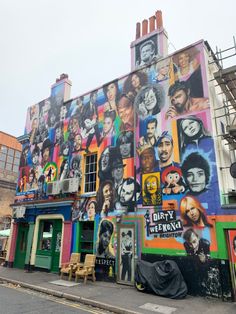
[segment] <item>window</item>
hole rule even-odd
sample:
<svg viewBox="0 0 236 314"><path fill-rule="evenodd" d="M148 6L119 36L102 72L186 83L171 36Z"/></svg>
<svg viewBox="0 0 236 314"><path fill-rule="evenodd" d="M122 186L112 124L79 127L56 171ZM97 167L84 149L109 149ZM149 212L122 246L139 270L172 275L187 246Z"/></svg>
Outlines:
<svg viewBox="0 0 236 314"><path fill-rule="evenodd" d="M96 182L97 164L97 154L94 154L86 156L85 169L85 193L88 192L95 192L96 190Z"/></svg>
<svg viewBox="0 0 236 314"><path fill-rule="evenodd" d="M18 172L18 167L20 159L19 159L21 154L20 151L17 151L11 148L7 148L6 146L2 145L0 149L0 167L1 169L5 169L9 171L12 171L16 173Z"/></svg>
<svg viewBox="0 0 236 314"><path fill-rule="evenodd" d="M40 250L46 251L50 251L51 249L51 245L53 229L53 223L50 221L41 221L40 226L40 234L38 248Z"/></svg>

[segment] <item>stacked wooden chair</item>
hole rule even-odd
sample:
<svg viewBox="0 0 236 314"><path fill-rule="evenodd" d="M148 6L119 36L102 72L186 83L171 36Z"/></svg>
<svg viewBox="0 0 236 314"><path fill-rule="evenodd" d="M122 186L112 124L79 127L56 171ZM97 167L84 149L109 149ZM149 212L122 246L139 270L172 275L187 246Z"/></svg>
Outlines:
<svg viewBox="0 0 236 314"><path fill-rule="evenodd" d="M68 280L71 281L72 277L72 276L75 272L76 271L78 266L80 262L80 253L72 253L70 259L71 260L67 263L62 263L61 266L61 279L63 279L63 275L68 275Z"/></svg>
<svg viewBox="0 0 236 314"><path fill-rule="evenodd" d="M84 282L86 285L88 277L89 278L91 278L94 283L96 279L95 274L95 265L96 255L90 254L86 254L84 263L82 264L77 264L77 269L75 272L75 281L78 282L79 277L80 277L84 278Z"/></svg>

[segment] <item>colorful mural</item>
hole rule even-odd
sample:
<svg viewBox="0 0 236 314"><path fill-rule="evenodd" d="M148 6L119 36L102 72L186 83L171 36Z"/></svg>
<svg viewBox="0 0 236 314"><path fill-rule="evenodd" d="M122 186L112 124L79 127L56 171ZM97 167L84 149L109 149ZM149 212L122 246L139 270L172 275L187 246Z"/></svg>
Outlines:
<svg viewBox="0 0 236 314"><path fill-rule="evenodd" d="M94 221L94 241L93 250L97 255L97 262L102 268L105 264L110 277L114 278L115 268L115 257L119 255L122 266L120 270L120 281L130 281L130 263L121 242L128 241L130 234L123 230L120 234L120 246L117 250L117 220L136 226L132 230L132 242L136 245L135 254L161 254L185 256L196 261L199 265L206 265L210 258L217 256L216 225L216 217L221 210L214 143L213 141L203 41L160 61L157 49L151 38L136 47L135 59L137 70L94 91L63 103L63 89L59 87L53 89L50 97L28 109L25 132L30 135L29 143L23 145L16 197L17 202L45 199L64 198L68 195L61 191L55 196L47 196L47 183L76 178L81 182L78 192L74 194L76 200L72 208L72 222ZM73 238L79 237L77 230L73 225ZM86 160L87 156L95 156L88 165ZM144 53L152 55L145 63Z"/></svg>

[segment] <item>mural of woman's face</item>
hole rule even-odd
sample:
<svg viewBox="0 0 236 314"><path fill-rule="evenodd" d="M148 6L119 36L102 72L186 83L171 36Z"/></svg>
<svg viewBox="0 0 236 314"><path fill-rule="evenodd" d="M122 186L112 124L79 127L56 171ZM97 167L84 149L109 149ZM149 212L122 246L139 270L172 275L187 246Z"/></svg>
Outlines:
<svg viewBox="0 0 236 314"><path fill-rule="evenodd" d="M132 85L135 89L139 89L141 87L140 78L135 74L133 74L131 80Z"/></svg>
<svg viewBox="0 0 236 314"><path fill-rule="evenodd" d="M101 170L103 171L107 170L107 169L109 165L110 156L109 151L108 149L105 149L102 154L101 157Z"/></svg>
<svg viewBox="0 0 236 314"><path fill-rule="evenodd" d="M181 53L178 58L179 66L181 68L183 68L189 65L190 59L188 53Z"/></svg>
<svg viewBox="0 0 236 314"><path fill-rule="evenodd" d="M150 194L155 194L157 191L158 187L158 183L156 177L150 176L151 177L147 178L146 185L147 192Z"/></svg>
<svg viewBox="0 0 236 314"><path fill-rule="evenodd" d="M89 219L93 219L95 214L95 203L93 202L91 202L88 207L88 210L87 211Z"/></svg>
<svg viewBox="0 0 236 314"><path fill-rule="evenodd" d="M156 105L157 101L156 96L153 90L154 89L151 89L145 93L144 102L146 109L149 111L153 110Z"/></svg>
<svg viewBox="0 0 236 314"><path fill-rule="evenodd" d="M113 83L112 83L108 85L107 90L107 95L108 101L114 101L116 97L117 91L116 85Z"/></svg>
<svg viewBox="0 0 236 314"><path fill-rule="evenodd" d="M182 123L182 129L185 134L189 137L195 137L193 136L197 135L201 128L201 126L199 122L191 119L185 119Z"/></svg>
<svg viewBox="0 0 236 314"><path fill-rule="evenodd" d="M103 250L106 250L109 245L111 237L111 233L107 230L107 231L101 234L100 237L100 243L102 244L103 248Z"/></svg>
<svg viewBox="0 0 236 314"><path fill-rule="evenodd" d="M30 182L28 183L32 183L34 178L34 175L31 173L30 173L28 181Z"/></svg>
<svg viewBox="0 0 236 314"><path fill-rule="evenodd" d="M106 117L104 120L103 128L104 132L104 133L108 133L111 129L113 125L113 121L112 121L111 117Z"/></svg>

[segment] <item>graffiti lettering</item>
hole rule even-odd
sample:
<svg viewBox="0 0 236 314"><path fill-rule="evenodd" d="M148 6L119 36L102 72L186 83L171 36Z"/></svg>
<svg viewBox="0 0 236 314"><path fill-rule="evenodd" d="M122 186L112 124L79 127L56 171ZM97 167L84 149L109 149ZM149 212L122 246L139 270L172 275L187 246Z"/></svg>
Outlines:
<svg viewBox="0 0 236 314"><path fill-rule="evenodd" d="M111 266L115 266L115 261L114 259L110 259L96 258L96 264L101 265Z"/></svg>
<svg viewBox="0 0 236 314"><path fill-rule="evenodd" d="M159 234L164 233L175 232L182 231L183 229L182 222L180 220L176 220L169 223L159 223L155 225L151 225L149 229L151 235L152 234Z"/></svg>
<svg viewBox="0 0 236 314"><path fill-rule="evenodd" d="M164 221L169 222L167 221L175 220L176 218L176 214L174 210L169 210L165 211L161 211L154 213L153 212L152 219L153 217L153 222Z"/></svg>

